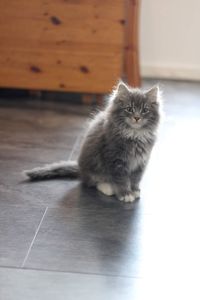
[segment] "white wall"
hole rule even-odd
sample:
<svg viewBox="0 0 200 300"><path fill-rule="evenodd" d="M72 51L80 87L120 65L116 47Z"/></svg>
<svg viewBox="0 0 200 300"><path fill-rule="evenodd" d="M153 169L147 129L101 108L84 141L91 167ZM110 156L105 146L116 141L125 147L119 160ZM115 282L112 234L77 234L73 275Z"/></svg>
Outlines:
<svg viewBox="0 0 200 300"><path fill-rule="evenodd" d="M179 79L193 79L200 80L200 0L141 0L140 47L141 71L143 76L150 77L176 78Z"/></svg>

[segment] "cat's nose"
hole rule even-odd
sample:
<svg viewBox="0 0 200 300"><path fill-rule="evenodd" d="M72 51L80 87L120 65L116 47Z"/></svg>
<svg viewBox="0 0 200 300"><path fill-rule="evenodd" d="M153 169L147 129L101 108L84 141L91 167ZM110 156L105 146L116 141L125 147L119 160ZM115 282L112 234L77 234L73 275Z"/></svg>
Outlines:
<svg viewBox="0 0 200 300"><path fill-rule="evenodd" d="M134 118L136 121L137 122L142 118L138 117L134 117Z"/></svg>

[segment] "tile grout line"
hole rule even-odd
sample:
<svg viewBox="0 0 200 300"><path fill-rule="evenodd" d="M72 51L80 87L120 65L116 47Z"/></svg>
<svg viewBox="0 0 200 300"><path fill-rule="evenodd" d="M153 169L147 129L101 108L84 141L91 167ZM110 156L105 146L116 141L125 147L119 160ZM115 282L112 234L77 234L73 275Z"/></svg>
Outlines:
<svg viewBox="0 0 200 300"><path fill-rule="evenodd" d="M48 209L48 207L46 207L46 208L41 219L36 231L34 236L29 247L26 255L22 263L21 268L24 268L25 264L27 260L33 245L39 231L43 221Z"/></svg>
<svg viewBox="0 0 200 300"><path fill-rule="evenodd" d="M92 273L75 271L63 270L46 269L34 268L25 268L9 266L0 266L0 271L1 269L5 270L7 269L10 270L20 270L31 271L42 272L57 273L66 274L83 275L95 276L112 277L116 277L128 279L142 279L145 277L138 275L119 275L115 274L97 273Z"/></svg>

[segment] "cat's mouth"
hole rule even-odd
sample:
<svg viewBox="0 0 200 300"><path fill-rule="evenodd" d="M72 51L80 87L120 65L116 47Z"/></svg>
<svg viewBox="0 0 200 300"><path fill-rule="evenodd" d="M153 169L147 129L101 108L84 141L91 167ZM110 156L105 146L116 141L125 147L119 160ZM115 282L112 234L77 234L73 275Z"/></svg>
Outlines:
<svg viewBox="0 0 200 300"><path fill-rule="evenodd" d="M132 127L134 128L138 128L137 129L142 127L142 124L140 123L132 123Z"/></svg>
<svg viewBox="0 0 200 300"><path fill-rule="evenodd" d="M130 121L130 123L131 127L135 129L136 128L137 129L142 127L143 125L142 119L136 120L134 119Z"/></svg>

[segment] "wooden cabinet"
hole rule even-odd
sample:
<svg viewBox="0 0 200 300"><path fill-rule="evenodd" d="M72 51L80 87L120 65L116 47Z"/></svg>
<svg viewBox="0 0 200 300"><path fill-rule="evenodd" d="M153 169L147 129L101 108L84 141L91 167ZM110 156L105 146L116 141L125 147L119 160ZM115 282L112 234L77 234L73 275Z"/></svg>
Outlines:
<svg viewBox="0 0 200 300"><path fill-rule="evenodd" d="M70 91L90 93L108 93L118 78L126 78L129 84L138 86L140 82L138 60L138 29L138 0L20 0L0 0L0 7L1 14L0 19L0 86L43 90Z"/></svg>

